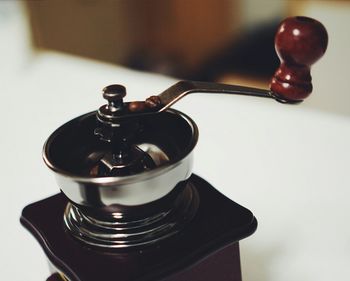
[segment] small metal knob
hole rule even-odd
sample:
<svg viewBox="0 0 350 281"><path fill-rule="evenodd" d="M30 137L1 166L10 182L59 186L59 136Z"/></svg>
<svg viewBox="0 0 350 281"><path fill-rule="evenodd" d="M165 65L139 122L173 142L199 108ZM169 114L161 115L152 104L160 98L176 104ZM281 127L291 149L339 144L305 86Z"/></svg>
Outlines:
<svg viewBox="0 0 350 281"><path fill-rule="evenodd" d="M115 84L107 86L103 89L103 98L107 100L109 104L109 108L110 106L113 112L113 108L121 108L123 104L123 99L126 95L126 88L122 85L118 84Z"/></svg>
<svg viewBox="0 0 350 281"><path fill-rule="evenodd" d="M117 84L113 84L113 85L106 86L103 90L103 98L107 100L108 102L109 103L100 107L97 113L97 119L103 123L107 123L111 125L114 123L119 126L116 122L115 118L121 114L122 114L124 107L123 99L126 95L126 88L122 85Z"/></svg>
<svg viewBox="0 0 350 281"><path fill-rule="evenodd" d="M123 99L126 95L126 89L123 85L117 84L111 84L113 85L106 86L103 90L103 96L106 100L111 101L119 100Z"/></svg>

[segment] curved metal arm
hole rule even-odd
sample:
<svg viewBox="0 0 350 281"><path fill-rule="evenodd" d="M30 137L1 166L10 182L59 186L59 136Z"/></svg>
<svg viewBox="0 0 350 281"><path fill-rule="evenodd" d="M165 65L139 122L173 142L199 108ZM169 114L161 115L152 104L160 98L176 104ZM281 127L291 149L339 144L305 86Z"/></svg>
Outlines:
<svg viewBox="0 0 350 281"><path fill-rule="evenodd" d="M157 111L160 112L165 110L171 106L179 100L188 94L193 93L209 93L230 94L251 96L267 98L272 98L284 103L293 103L290 101L282 100L278 98L274 93L268 90L261 89L241 86L235 85L230 85L218 83L205 82L189 81L180 81L158 95L160 102L160 106Z"/></svg>
<svg viewBox="0 0 350 281"><path fill-rule="evenodd" d="M123 114L114 116L109 116L112 122L127 118L140 116L142 115L155 114L164 111L170 107L175 103L188 94L193 93L205 93L214 94L212 93L224 94L241 95L275 99L276 101L287 104L294 104L299 103L302 101L289 100L282 98L277 94L269 90L255 88L242 86L208 82L186 81L179 81L179 82L170 87L158 95L152 96L142 102L139 101L127 103L127 111L123 112Z"/></svg>

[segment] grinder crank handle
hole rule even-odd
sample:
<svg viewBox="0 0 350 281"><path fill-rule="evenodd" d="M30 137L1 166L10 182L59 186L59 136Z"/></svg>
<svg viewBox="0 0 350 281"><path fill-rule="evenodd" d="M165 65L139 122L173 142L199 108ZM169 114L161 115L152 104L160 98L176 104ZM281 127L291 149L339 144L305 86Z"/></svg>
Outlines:
<svg viewBox="0 0 350 281"><path fill-rule="evenodd" d="M325 27L319 22L311 18L298 16L285 19L279 26L275 38L275 48L281 62L270 83L270 90L253 88L241 86L206 82L186 81L181 81L172 86L157 96L151 96L144 102L133 102L129 104L129 110L132 112L142 111L146 108L158 112L165 110L189 93L212 93L233 94L271 98L283 103L293 104L302 102L312 91L310 68L325 52L328 44L328 36Z"/></svg>

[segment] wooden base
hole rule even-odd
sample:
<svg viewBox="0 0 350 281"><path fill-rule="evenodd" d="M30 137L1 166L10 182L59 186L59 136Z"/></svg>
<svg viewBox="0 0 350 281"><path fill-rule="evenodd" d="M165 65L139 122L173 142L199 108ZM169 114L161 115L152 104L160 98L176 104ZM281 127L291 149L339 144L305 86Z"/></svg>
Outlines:
<svg viewBox="0 0 350 281"><path fill-rule="evenodd" d="M257 226L256 220L250 211L227 198L198 176L192 175L190 181L198 191L200 203L195 218L182 231L173 236L146 247L123 250L116 249L107 251L103 249L89 246L73 238L65 229L63 222L63 212L67 204L67 199L61 193L28 206L23 211L21 219L22 224L37 238L54 267L71 281L154 281L158 280L177 281L241 281L238 241L248 236L254 232Z"/></svg>
<svg viewBox="0 0 350 281"><path fill-rule="evenodd" d="M202 261L192 267L188 269L178 273L164 280L165 281L211 281L215 280L224 281L242 281L241 274L240 260L239 249L239 244L238 242L221 250ZM56 272L51 275L46 281L69 281L60 273Z"/></svg>
<svg viewBox="0 0 350 281"><path fill-rule="evenodd" d="M239 242L225 248L210 256L196 265L185 271L178 273L171 277L164 280L169 281L212 281L216 280L221 281L241 281L241 270L240 263L239 246Z"/></svg>

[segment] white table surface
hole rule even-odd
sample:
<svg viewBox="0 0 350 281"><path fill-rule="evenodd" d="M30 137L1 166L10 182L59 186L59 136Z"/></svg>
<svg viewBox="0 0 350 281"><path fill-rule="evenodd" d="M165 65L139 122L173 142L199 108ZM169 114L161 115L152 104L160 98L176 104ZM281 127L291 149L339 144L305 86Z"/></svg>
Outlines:
<svg viewBox="0 0 350 281"><path fill-rule="evenodd" d="M323 21L332 35L328 55L314 69L315 90L313 96L306 102L298 106L283 105L270 100L243 97L199 95L188 96L174 107L193 117L200 130L200 138L195 153L194 171L207 180L228 197L253 211L259 222L258 230L254 235L241 242L241 255L244 280L256 281L335 280L349 280L350 272L350 208L349 204L350 192L350 121L350 114L346 68L342 55L349 50L349 41L343 46L334 45L332 38L340 40L342 35L327 17ZM45 166L41 158L42 145L51 132L65 122L76 116L95 109L102 103L101 88L112 83L122 83L127 87L129 100L136 100L161 92L176 81L162 76L131 71L123 68L54 53L30 53L8 72L2 64L1 72L7 77L0 84L1 110L1 134L0 151L2 158L0 165L2 185L2 198L0 206L0 217L2 224L0 234L2 245L0 253L1 269L1 280L44 280L48 275L48 269L43 251L35 240L18 222L22 208L29 203L42 199L58 192L58 188L51 173ZM336 66L342 71L335 73Z"/></svg>

